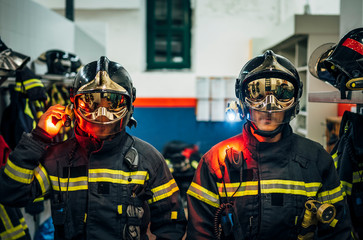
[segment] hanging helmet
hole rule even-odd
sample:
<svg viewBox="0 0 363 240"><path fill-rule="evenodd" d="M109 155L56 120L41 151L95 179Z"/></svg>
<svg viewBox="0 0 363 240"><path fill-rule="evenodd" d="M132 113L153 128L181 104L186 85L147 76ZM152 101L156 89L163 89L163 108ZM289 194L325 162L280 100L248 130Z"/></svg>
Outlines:
<svg viewBox="0 0 363 240"><path fill-rule="evenodd" d="M75 54L59 50L48 50L40 55L37 60L43 63L46 63L47 67L47 71L46 74L52 74L56 75L69 76L76 75L79 69L82 65L80 58L76 55Z"/></svg>
<svg viewBox="0 0 363 240"><path fill-rule="evenodd" d="M288 122L295 117L299 110L299 99L302 94L302 83L296 70L292 63L284 57L276 54L272 50L267 50L264 54L256 57L247 62L242 68L238 77L236 80L235 89L236 96L240 101L242 112L242 117L246 117L250 121L255 121L251 112L253 111L266 112L272 114L281 112L285 112L284 117L280 124L288 123Z"/></svg>
<svg viewBox="0 0 363 240"><path fill-rule="evenodd" d="M201 156L199 151L199 147L195 144L191 144L181 141L175 140L167 143L164 147L162 153L167 163L170 170L174 176L183 176L185 177L189 175L194 175L194 172L200 160Z"/></svg>
<svg viewBox="0 0 363 240"><path fill-rule="evenodd" d="M71 93L71 100L74 105L74 109L77 125L85 132L97 138L103 139L122 131L128 126L136 125L136 121L132 118L133 110L133 103L136 97L136 90L133 86L131 78L125 68L119 64L111 61L106 57L102 57L97 61L91 62L83 67L78 73L74 81Z"/></svg>
<svg viewBox="0 0 363 240"><path fill-rule="evenodd" d="M27 64L30 59L30 57L24 55L14 51L6 46L4 42L0 39L0 77L4 77L15 76L15 71L21 69Z"/></svg>
<svg viewBox="0 0 363 240"><path fill-rule="evenodd" d="M345 98L345 90L363 90L363 28L358 28L349 32L340 40L338 44L330 43L324 44L314 50L309 60L309 70L312 75L321 80L325 81L341 91L342 95L342 98Z"/></svg>

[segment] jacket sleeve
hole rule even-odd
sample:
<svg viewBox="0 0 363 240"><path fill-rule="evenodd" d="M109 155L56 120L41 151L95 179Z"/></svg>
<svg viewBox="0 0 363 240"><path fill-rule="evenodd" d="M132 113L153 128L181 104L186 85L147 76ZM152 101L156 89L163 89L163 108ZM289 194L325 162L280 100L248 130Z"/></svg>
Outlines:
<svg viewBox="0 0 363 240"><path fill-rule="evenodd" d="M177 240L182 239L185 234L186 225L187 223L183 207L181 201L179 189L164 159L159 152L155 164L159 164L154 173L150 173L150 186L153 197L148 200L151 217L150 215L151 221L150 230L156 237L156 239L173 239Z"/></svg>
<svg viewBox="0 0 363 240"><path fill-rule="evenodd" d="M220 204L218 191L216 183L217 179L215 175L211 173L211 171L206 162L206 156L203 156L199 164L195 174L192 182L187 192L188 206L188 215L187 238L189 240L195 239L200 240L214 239L214 215Z"/></svg>
<svg viewBox="0 0 363 240"><path fill-rule="evenodd" d="M2 204L14 207L23 207L36 198L45 195L48 190L49 192L49 181L47 173L43 166L39 162L48 145L40 140L36 139L32 133L24 133L21 139L14 150L10 154L4 167L0 169L0 196L1 194L0 203Z"/></svg>
<svg viewBox="0 0 363 240"><path fill-rule="evenodd" d="M317 164L319 169L322 174L322 188L318 191L317 200L323 203L328 203L333 204L336 210L336 215L334 219L330 224L326 224L319 222L318 229L318 239L339 239L343 240L348 239L352 239L351 230L351 222L345 194L343 190L332 159L328 153L322 150L319 154L319 161Z"/></svg>

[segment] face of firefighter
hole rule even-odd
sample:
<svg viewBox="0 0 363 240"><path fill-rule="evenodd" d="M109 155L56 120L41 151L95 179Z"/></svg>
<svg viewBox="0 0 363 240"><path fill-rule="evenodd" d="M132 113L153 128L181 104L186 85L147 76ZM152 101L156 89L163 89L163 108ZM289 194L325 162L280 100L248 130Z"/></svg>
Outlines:
<svg viewBox="0 0 363 240"><path fill-rule="evenodd" d="M271 113L260 111L252 110L252 113L254 121L253 121L256 126L259 130L266 131L271 132L269 131L273 131L283 122L284 116L284 112L279 112Z"/></svg>
<svg viewBox="0 0 363 240"><path fill-rule="evenodd" d="M91 135L96 138L101 139L106 139L119 132L122 131L125 126L124 121L128 121L124 119L128 112L127 105L127 101L125 96L121 94L115 93L109 93L91 93L81 94L76 97L76 116L79 127L85 132Z"/></svg>

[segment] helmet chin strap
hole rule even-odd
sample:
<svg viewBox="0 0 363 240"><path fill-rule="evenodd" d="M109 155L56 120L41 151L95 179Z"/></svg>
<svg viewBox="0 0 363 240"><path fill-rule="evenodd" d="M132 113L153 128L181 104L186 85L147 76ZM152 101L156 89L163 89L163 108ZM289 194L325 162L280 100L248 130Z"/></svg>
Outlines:
<svg viewBox="0 0 363 240"><path fill-rule="evenodd" d="M257 128L251 121L247 121L252 128L253 128L254 132L255 133L263 137L267 137L272 138L274 137L281 132L286 125L287 124L280 124L275 130L271 131L264 131Z"/></svg>

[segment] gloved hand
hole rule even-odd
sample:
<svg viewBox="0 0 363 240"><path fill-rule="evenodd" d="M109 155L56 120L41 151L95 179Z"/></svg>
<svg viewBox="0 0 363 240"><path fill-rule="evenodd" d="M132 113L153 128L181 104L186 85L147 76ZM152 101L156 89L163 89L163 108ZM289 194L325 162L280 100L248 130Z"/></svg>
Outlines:
<svg viewBox="0 0 363 240"><path fill-rule="evenodd" d="M41 116L37 125L40 128L47 132L52 138L56 136L60 130L63 125L62 118L65 114L65 107L59 104L52 106Z"/></svg>

